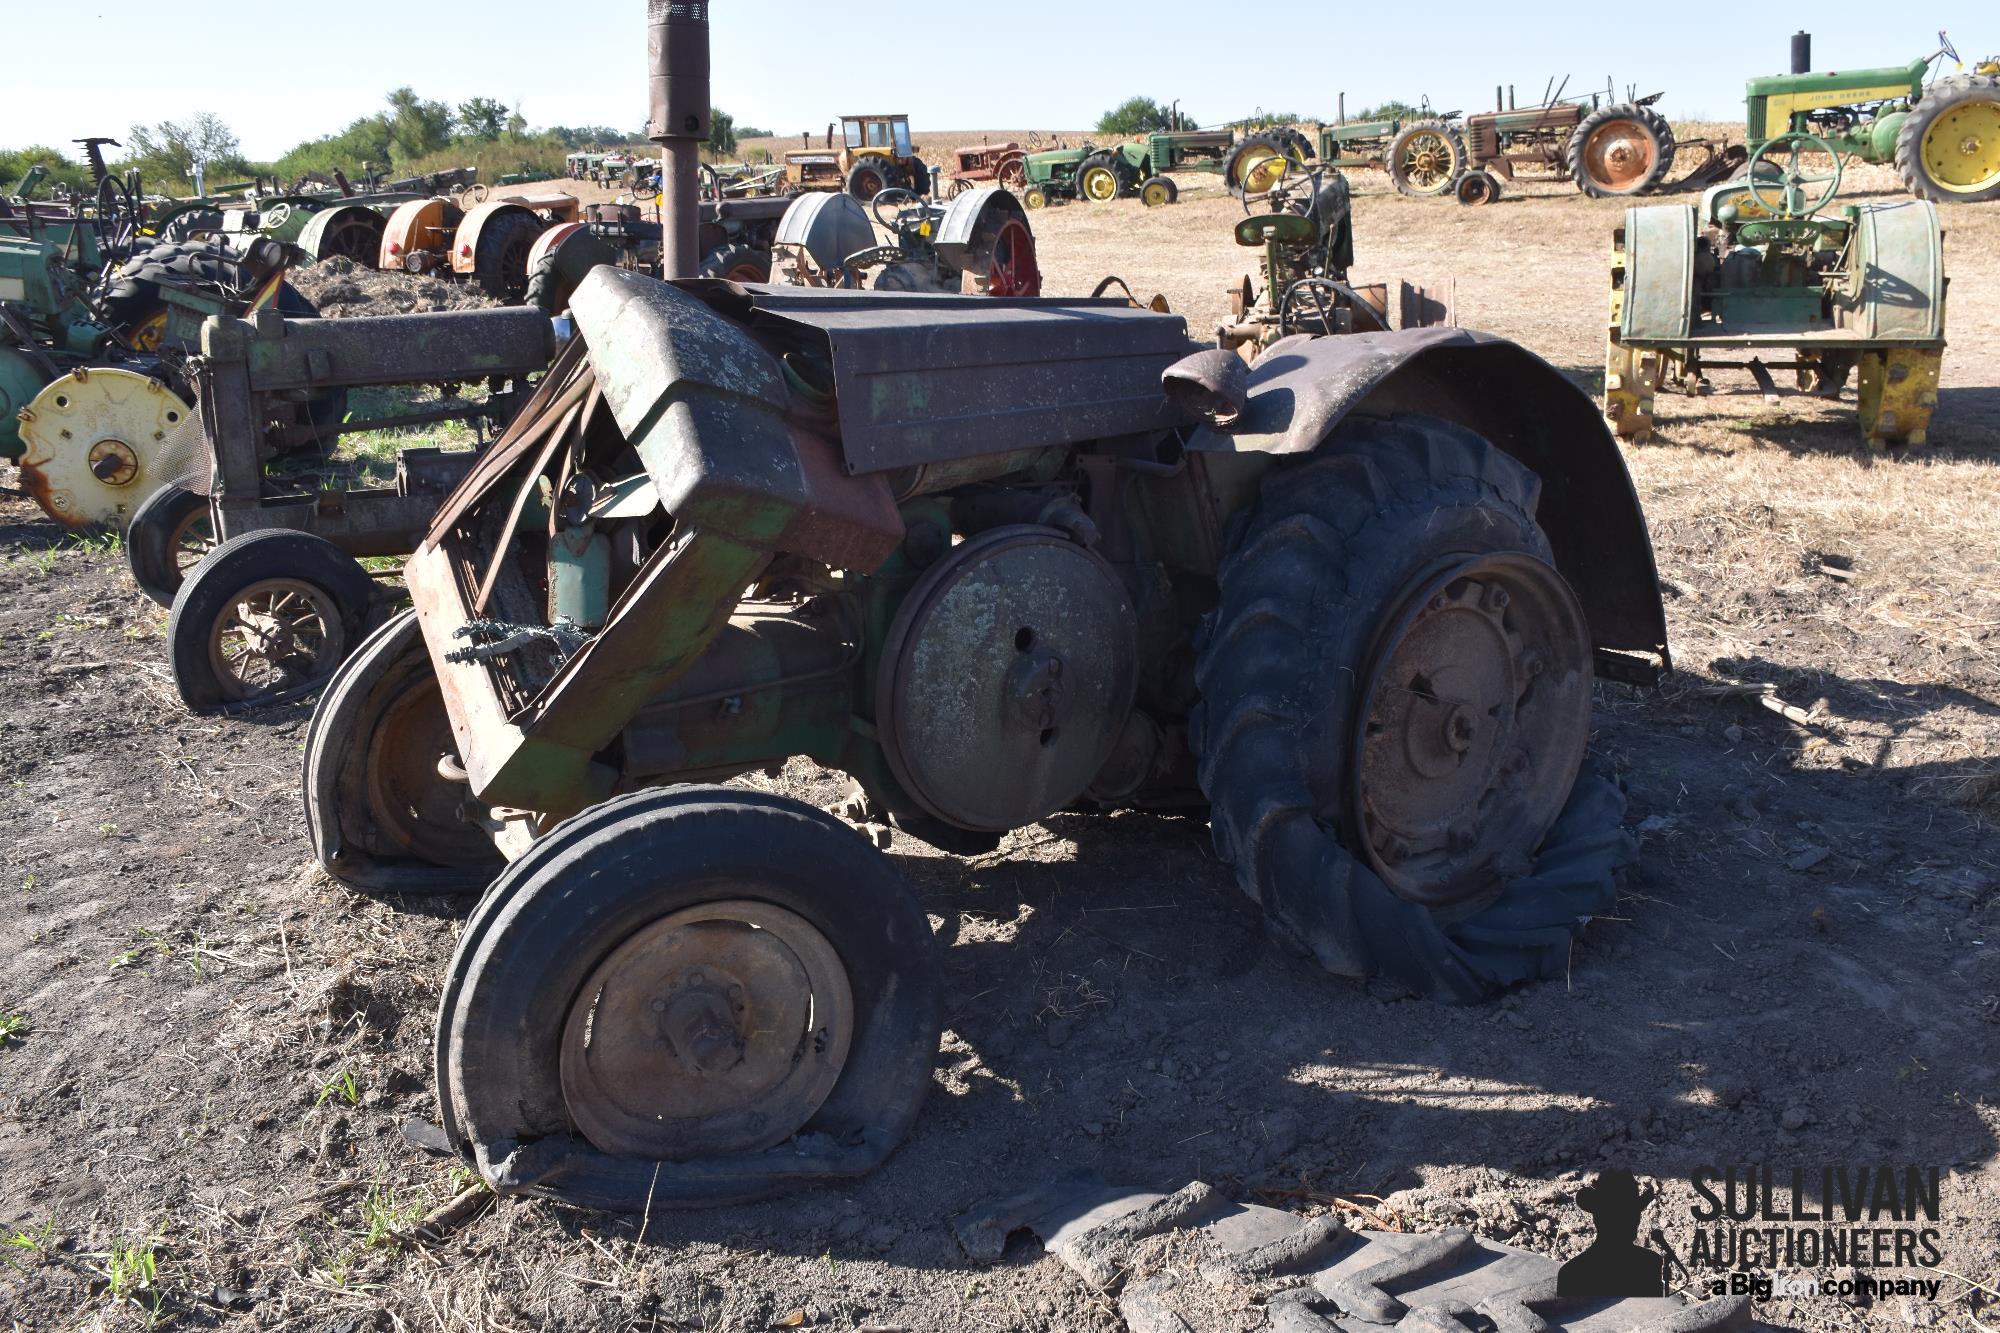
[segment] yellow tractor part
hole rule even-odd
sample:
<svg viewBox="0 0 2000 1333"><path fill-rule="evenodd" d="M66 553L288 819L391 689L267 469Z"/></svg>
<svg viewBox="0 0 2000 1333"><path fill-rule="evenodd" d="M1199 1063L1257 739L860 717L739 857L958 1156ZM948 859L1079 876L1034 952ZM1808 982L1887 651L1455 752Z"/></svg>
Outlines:
<svg viewBox="0 0 2000 1333"><path fill-rule="evenodd" d="M1262 195L1277 185L1289 171L1291 163L1280 148L1257 145L1246 149L1235 165L1237 182L1242 192L1249 195Z"/></svg>
<svg viewBox="0 0 2000 1333"><path fill-rule="evenodd" d="M81 368L48 384L20 414L25 451L18 464L23 484L50 517L72 527L104 522L122 530L137 507L169 479L158 464L169 435L192 411L191 406L154 379L124 369Z"/></svg>
<svg viewBox="0 0 2000 1333"><path fill-rule="evenodd" d="M1871 449L1882 452L1891 442L1917 446L1926 443L1928 422L1937 403L1943 348L1897 347L1863 352L1859 364L1858 405L1864 434Z"/></svg>
<svg viewBox="0 0 2000 1333"><path fill-rule="evenodd" d="M1077 183L1079 195L1093 202L1107 202L1117 199L1119 192L1119 180L1115 171L1109 166L1099 163L1088 166L1079 173Z"/></svg>

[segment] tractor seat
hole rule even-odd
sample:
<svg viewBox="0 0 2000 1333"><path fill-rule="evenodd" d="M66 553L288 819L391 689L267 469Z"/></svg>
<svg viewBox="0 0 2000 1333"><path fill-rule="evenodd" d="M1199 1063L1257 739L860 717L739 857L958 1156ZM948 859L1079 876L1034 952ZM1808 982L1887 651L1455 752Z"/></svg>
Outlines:
<svg viewBox="0 0 2000 1333"><path fill-rule="evenodd" d="M1247 216L1234 227L1236 243L1246 247L1262 247L1272 240L1284 247L1310 247L1318 242L1318 228L1310 219L1295 213L1284 212Z"/></svg>

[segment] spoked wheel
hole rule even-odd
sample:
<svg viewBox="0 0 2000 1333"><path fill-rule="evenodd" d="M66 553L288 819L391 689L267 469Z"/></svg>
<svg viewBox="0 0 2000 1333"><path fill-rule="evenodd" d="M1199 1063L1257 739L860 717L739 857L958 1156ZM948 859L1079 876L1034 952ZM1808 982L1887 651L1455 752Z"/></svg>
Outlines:
<svg viewBox="0 0 2000 1333"><path fill-rule="evenodd" d="M1026 171L1024 159L1014 158L1003 162L996 171L996 181L1003 189L1018 190L1026 184Z"/></svg>
<svg viewBox="0 0 2000 1333"><path fill-rule="evenodd" d="M373 595L372 581L358 563L323 538L293 530L246 533L220 545L193 569L175 598L168 634L170 661L178 693L193 711L273 705L299 698L322 686L361 638Z"/></svg>
<svg viewBox="0 0 2000 1333"><path fill-rule="evenodd" d="M1387 156L1387 168L1392 181L1401 193L1413 196L1435 196L1452 192L1468 161L1466 146L1459 128L1441 121L1419 121L1404 127L1392 140Z"/></svg>
<svg viewBox="0 0 2000 1333"><path fill-rule="evenodd" d="M348 258L360 266L372 269L377 267L385 225L384 217L369 211L343 208L340 215L322 230L314 259L321 260L336 256Z"/></svg>
<svg viewBox="0 0 2000 1333"><path fill-rule="evenodd" d="M481 814L459 761L451 724L414 610L402 612L377 630L336 673L315 710L306 736L303 785L307 820L317 859L330 875L351 888L371 892L459 894L484 889L504 864L486 831L472 820Z"/></svg>
<svg viewBox="0 0 2000 1333"><path fill-rule="evenodd" d="M1464 1002L1562 967L1579 924L1615 901L1614 871L1627 854L1617 787L1583 769L1591 696L1591 643L1582 612L1533 517L1540 484L1532 473L1465 428L1415 414L1344 424L1321 454L1271 471L1249 525L1222 566L1220 604L1197 657L1200 703L1191 725L1217 847L1281 933L1340 975L1386 978L1418 993Z"/></svg>
<svg viewBox="0 0 2000 1333"><path fill-rule="evenodd" d="M497 1189L551 1194L586 1205L620 1210L739 1201L873 1169L908 1131L927 1089L939 1032L935 948L925 915L887 860L836 819L788 799L737 789L682 787L623 796L567 821L506 870L466 924L439 1012L438 1073L447 1129Z"/></svg>
<svg viewBox="0 0 2000 1333"><path fill-rule="evenodd" d="M169 484L160 488L136 508L127 530L125 540L129 571L143 594L162 607L171 607L188 571L214 548L214 529L207 496Z"/></svg>
<svg viewBox="0 0 2000 1333"><path fill-rule="evenodd" d="M1042 276L1039 269L1034 238L1026 224L1018 218L1009 218L995 237L991 247L991 258L986 280L986 294L998 297L1031 297L1041 295Z"/></svg>

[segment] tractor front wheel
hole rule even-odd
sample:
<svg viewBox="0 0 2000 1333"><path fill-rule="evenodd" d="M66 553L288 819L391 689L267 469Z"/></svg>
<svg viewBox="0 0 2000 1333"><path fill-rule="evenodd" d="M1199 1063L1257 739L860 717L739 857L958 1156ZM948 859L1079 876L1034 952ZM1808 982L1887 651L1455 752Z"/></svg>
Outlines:
<svg viewBox="0 0 2000 1333"><path fill-rule="evenodd" d="M2000 199L2000 79L1990 75L1968 75L1935 82L1914 106L1898 134L1895 161L1904 186L1919 197L1942 203L1984 202Z"/></svg>
<svg viewBox="0 0 2000 1333"><path fill-rule="evenodd" d="M162 607L171 608L187 574L216 544L208 496L169 483L156 491L134 510L125 537L129 573L143 594Z"/></svg>
<svg viewBox="0 0 2000 1333"><path fill-rule="evenodd" d="M1583 769L1592 701L1592 648L1581 608L1534 517L1540 479L1475 433L1433 417L1351 419L1317 455L1270 470L1252 516L1220 569L1220 598L1198 650L1200 700L1190 725L1217 849L1281 935L1339 975L1382 978L1417 993L1464 1003L1563 967L1579 923L1614 904L1613 872L1626 856L1618 788Z"/></svg>
<svg viewBox="0 0 2000 1333"><path fill-rule="evenodd" d="M1050 197L1046 189L1041 185L1028 186L1022 195L1022 202L1024 207L1031 210L1037 210L1045 208L1049 205Z"/></svg>
<svg viewBox="0 0 2000 1333"><path fill-rule="evenodd" d="M532 1191L611 1211L749 1200L874 1169L910 1130L929 1086L940 1030L937 950L924 910L888 860L838 819L783 797L738 789L683 786L619 796L558 826L503 872L466 924L450 970L437 1021L438 1094L448 1136L473 1155L488 1182L503 1193Z"/></svg>
<svg viewBox="0 0 2000 1333"><path fill-rule="evenodd" d="M1177 185L1167 176L1155 176L1146 180L1140 187L1140 198L1146 208L1157 208L1174 204L1178 197Z"/></svg>

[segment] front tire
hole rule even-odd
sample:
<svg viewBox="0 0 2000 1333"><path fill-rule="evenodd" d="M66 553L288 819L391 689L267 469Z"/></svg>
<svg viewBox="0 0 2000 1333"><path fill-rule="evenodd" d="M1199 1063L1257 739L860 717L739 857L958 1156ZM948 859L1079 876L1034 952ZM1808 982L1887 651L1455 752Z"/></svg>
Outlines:
<svg viewBox="0 0 2000 1333"><path fill-rule="evenodd" d="M1190 724L1217 848L1280 933L1338 975L1382 978L1417 993L1463 1003L1562 967L1579 922L1613 903L1613 870L1626 853L1617 790L1595 776L1579 781L1589 727L1592 649L1581 611L1533 517L1540 486L1534 474L1468 430L1431 417L1350 420L1316 456L1272 468L1247 526L1220 570L1220 598L1196 660L1201 699Z"/></svg>
<svg viewBox="0 0 2000 1333"><path fill-rule="evenodd" d="M439 1097L448 1135L472 1154L495 1189L555 1195L586 1206L620 1210L742 1201L874 1169L909 1131L927 1092L940 1029L936 947L925 913L889 861L834 817L775 795L717 787L679 787L621 796L565 822L509 866L478 906L461 936L441 1003L437 1033Z"/></svg>
<svg viewBox="0 0 2000 1333"><path fill-rule="evenodd" d="M373 582L359 563L324 538L296 530L265 530L242 534L223 543L196 565L175 597L168 630L170 666L181 700L195 713L276 705L300 698L320 688L361 639L372 604Z"/></svg>
<svg viewBox="0 0 2000 1333"><path fill-rule="evenodd" d="M329 875L353 890L372 893L461 894L483 890L505 863L484 830L461 817L461 808L473 798L462 776L445 775L456 763L456 744L435 673L413 608L398 614L371 635L335 673L312 716L306 735L302 786L307 823L316 858Z"/></svg>
<svg viewBox="0 0 2000 1333"><path fill-rule="evenodd" d="M137 507L132 516L125 537L129 573L144 595L163 608L171 608L187 574L216 544L208 497L171 484L162 486Z"/></svg>

